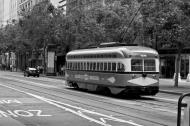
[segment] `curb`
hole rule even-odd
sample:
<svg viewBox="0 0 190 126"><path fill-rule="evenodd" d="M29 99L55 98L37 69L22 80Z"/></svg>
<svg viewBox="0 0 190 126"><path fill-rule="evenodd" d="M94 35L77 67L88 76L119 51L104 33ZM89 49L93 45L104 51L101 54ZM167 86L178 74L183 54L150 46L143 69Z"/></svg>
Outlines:
<svg viewBox="0 0 190 126"><path fill-rule="evenodd" d="M64 80L65 79L64 76L49 76L41 74L39 75L42 77L44 77L54 79Z"/></svg>
<svg viewBox="0 0 190 126"><path fill-rule="evenodd" d="M182 95L184 93L171 91L165 90L159 90L159 93L164 93L177 95Z"/></svg>

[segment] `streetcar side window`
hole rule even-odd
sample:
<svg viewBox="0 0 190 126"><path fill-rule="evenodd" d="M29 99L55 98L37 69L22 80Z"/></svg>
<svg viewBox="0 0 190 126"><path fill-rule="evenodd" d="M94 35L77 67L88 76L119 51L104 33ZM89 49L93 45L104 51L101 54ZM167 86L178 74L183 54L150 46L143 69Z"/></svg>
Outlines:
<svg viewBox="0 0 190 126"><path fill-rule="evenodd" d="M74 70L74 63L72 61L72 70Z"/></svg>
<svg viewBox="0 0 190 126"><path fill-rule="evenodd" d="M124 72L125 70L125 68L123 64L122 63L118 63L117 67L117 71L120 72Z"/></svg>
<svg viewBox="0 0 190 126"><path fill-rule="evenodd" d="M70 64L70 68L72 71L72 61Z"/></svg>
<svg viewBox="0 0 190 126"><path fill-rule="evenodd" d="M83 62L81 62L80 65L80 70L83 70Z"/></svg>
<svg viewBox="0 0 190 126"><path fill-rule="evenodd" d="M93 65L93 69L95 72L96 68L96 62L94 62Z"/></svg>
<svg viewBox="0 0 190 126"><path fill-rule="evenodd" d="M131 70L134 71L143 71L143 60L141 59L132 59L131 62Z"/></svg>
<svg viewBox="0 0 190 126"><path fill-rule="evenodd" d="M156 71L156 67L155 60L153 59L145 59L144 62L144 71Z"/></svg>
<svg viewBox="0 0 190 126"><path fill-rule="evenodd" d="M101 63L97 62L97 69L96 67L97 71L100 71L99 67L100 69L100 64Z"/></svg>
<svg viewBox="0 0 190 126"><path fill-rule="evenodd" d="M100 65L100 71L103 71L103 62L101 62Z"/></svg>
<svg viewBox="0 0 190 126"><path fill-rule="evenodd" d="M77 70L77 62L73 63L75 64L75 66L74 70Z"/></svg>
<svg viewBox="0 0 190 126"><path fill-rule="evenodd" d="M72 65L72 69L73 71L75 67L75 63L73 61Z"/></svg>
<svg viewBox="0 0 190 126"><path fill-rule="evenodd" d="M112 71L116 71L116 63L112 63Z"/></svg>
<svg viewBox="0 0 190 126"><path fill-rule="evenodd" d="M80 63L78 61L77 66L77 70L80 70Z"/></svg>
<svg viewBox="0 0 190 126"><path fill-rule="evenodd" d="M90 64L91 63L87 62L87 70L90 70Z"/></svg>
<svg viewBox="0 0 190 126"><path fill-rule="evenodd" d="M90 66L90 70L93 70L93 63L91 61Z"/></svg>
<svg viewBox="0 0 190 126"><path fill-rule="evenodd" d="M105 61L104 66L104 71L107 71L107 63Z"/></svg>
<svg viewBox="0 0 190 126"><path fill-rule="evenodd" d="M75 61L74 66L75 66L74 69L75 71L77 68L77 63Z"/></svg>
<svg viewBox="0 0 190 126"><path fill-rule="evenodd" d="M111 69L111 64L112 63L108 62L108 71L111 71L112 67Z"/></svg>
<svg viewBox="0 0 190 126"><path fill-rule="evenodd" d="M86 68L86 62L84 62L84 70L88 70Z"/></svg>

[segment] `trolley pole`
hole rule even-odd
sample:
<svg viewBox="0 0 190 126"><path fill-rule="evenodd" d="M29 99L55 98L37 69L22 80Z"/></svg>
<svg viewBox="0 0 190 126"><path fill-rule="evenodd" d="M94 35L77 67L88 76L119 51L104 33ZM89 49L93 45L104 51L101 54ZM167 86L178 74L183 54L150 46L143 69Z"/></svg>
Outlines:
<svg viewBox="0 0 190 126"><path fill-rule="evenodd" d="M187 94L185 94L181 95L178 101L178 107L177 120L177 126L181 126L181 108L184 107L184 108L188 106L187 105L186 103L182 103L182 100L185 98L183 97L190 96L190 93Z"/></svg>

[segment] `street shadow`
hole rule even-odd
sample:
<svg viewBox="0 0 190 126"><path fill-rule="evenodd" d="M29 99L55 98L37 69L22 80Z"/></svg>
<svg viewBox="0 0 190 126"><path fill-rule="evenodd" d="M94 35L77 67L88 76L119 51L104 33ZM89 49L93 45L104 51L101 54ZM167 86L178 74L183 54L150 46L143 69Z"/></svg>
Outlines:
<svg viewBox="0 0 190 126"><path fill-rule="evenodd" d="M94 91L90 91L86 89L82 89L72 88L67 87L67 89L74 91L79 92L87 93L96 95L101 96L107 97L120 99L123 100L154 100L155 102L155 99L153 98L148 97L139 95L137 94L116 94L118 95L110 94L106 94L99 92Z"/></svg>

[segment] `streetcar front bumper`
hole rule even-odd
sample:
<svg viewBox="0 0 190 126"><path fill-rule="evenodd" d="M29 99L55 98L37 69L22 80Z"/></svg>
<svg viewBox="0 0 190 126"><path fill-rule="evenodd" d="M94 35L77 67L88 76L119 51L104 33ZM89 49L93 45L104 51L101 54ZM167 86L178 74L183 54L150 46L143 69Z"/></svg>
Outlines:
<svg viewBox="0 0 190 126"><path fill-rule="evenodd" d="M159 87L157 86L128 86L125 88L126 89L122 91L122 94L126 94L141 95L154 95L158 93L159 91Z"/></svg>

